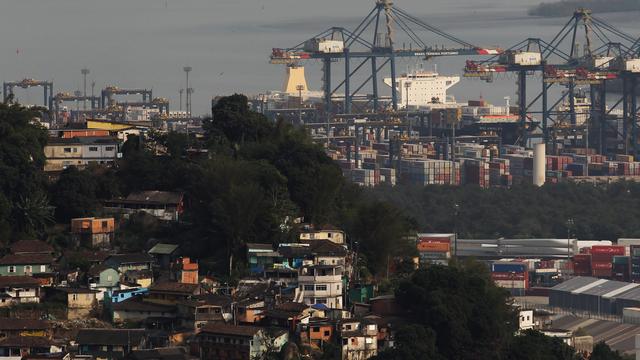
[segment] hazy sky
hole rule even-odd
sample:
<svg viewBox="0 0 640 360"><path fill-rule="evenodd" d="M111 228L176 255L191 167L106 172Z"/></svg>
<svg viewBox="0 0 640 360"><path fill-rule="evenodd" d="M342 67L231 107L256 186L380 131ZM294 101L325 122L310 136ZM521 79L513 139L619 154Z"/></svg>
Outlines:
<svg viewBox="0 0 640 360"><path fill-rule="evenodd" d="M267 63L271 48L292 46L332 26L352 27L372 9L374 1L370 0L76 0L3 0L0 15L0 78L5 81L29 77L54 81L55 92L63 90L72 92L82 86L81 68L87 66L91 71L90 79L96 81L96 90L111 84L123 87L152 88L155 96L171 98L173 110L178 108L178 90L184 86L183 65L193 66L192 83L195 90L193 105L194 113L207 113L211 96L238 92L253 93L282 87L284 68ZM489 0L397 0L396 4L409 12L466 40L477 44L507 46L529 36L546 36L557 30L564 19L526 19L526 8L539 1L531 0L493 1ZM306 73L311 86L318 89L320 74L318 65L308 64ZM16 91L21 101L34 103L40 101L41 90ZM614 14L625 30L634 30L636 14ZM459 72L464 59L439 61L446 72ZM475 93L480 85L464 87ZM434 44L444 43L434 38Z"/></svg>

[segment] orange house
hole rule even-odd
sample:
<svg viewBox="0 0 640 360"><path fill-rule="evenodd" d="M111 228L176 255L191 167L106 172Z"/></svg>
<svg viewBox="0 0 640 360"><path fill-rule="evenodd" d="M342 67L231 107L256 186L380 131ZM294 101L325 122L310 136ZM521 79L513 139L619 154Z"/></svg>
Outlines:
<svg viewBox="0 0 640 360"><path fill-rule="evenodd" d="M77 218L71 220L71 231L73 240L79 246L83 244L91 247L104 248L109 247L114 238L115 226L115 222L114 218L97 218L91 217L89 218Z"/></svg>
<svg viewBox="0 0 640 360"><path fill-rule="evenodd" d="M192 262L189 257L182 257L177 259L174 268L174 279L180 283L197 284L199 283L199 270L198 263Z"/></svg>

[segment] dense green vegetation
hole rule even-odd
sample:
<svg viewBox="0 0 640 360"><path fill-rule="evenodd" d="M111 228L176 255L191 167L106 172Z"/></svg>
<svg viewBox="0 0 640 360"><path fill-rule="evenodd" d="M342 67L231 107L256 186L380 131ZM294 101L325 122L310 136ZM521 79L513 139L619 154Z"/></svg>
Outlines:
<svg viewBox="0 0 640 360"><path fill-rule="evenodd" d="M640 10L640 1L636 0L564 0L551 3L544 2L530 9L527 13L531 16L560 17L571 16L576 9L581 8L586 8L590 9L595 13L619 12L632 11L636 11Z"/></svg>
<svg viewBox="0 0 640 360"><path fill-rule="evenodd" d="M605 186L597 186L582 184L561 183L556 185L549 184L541 188L530 186L520 186L507 190L497 188L484 190L474 186L456 187L433 186L425 187L399 186L392 188L381 187L367 192L372 198L388 202L402 209L417 222L417 228L424 231L451 232L456 228L462 238L496 238L503 237L532 238L565 238L567 234L567 219L575 220L570 232L580 239L603 239L616 240L621 237L640 237L640 224L636 220L640 215L640 183L616 183ZM455 208L458 204L457 217Z"/></svg>

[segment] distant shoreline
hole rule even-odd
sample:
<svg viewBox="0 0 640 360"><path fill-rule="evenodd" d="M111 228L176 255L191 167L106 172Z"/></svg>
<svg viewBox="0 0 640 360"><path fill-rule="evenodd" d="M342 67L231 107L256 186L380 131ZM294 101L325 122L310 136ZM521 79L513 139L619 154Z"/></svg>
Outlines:
<svg viewBox="0 0 640 360"><path fill-rule="evenodd" d="M640 0L562 0L564 1L550 2L544 2L529 9L527 14L530 16L549 17L562 17L571 16L576 9L581 8L586 8L590 9L595 13L625 12L626 11L640 11Z"/></svg>

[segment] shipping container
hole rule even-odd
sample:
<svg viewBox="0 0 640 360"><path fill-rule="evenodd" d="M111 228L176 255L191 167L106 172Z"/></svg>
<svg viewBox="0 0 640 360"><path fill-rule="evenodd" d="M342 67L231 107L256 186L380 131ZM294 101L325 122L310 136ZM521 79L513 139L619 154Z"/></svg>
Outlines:
<svg viewBox="0 0 640 360"><path fill-rule="evenodd" d="M491 272L505 273L509 273L513 272L518 273L527 272L527 265L522 263L514 262L501 262L499 263L493 263L491 267Z"/></svg>
<svg viewBox="0 0 640 360"><path fill-rule="evenodd" d="M613 246L592 246L591 249L591 253L592 255L601 254L606 254L614 256L617 255L625 255L625 250L624 246L615 246L611 245Z"/></svg>
<svg viewBox="0 0 640 360"><path fill-rule="evenodd" d="M510 273L496 272L492 272L490 277L494 280L524 280L528 279L528 274L527 272L521 273Z"/></svg>
<svg viewBox="0 0 640 360"><path fill-rule="evenodd" d="M417 245L417 248L419 252L449 252L450 250L450 244L448 243L437 242L419 241Z"/></svg>

